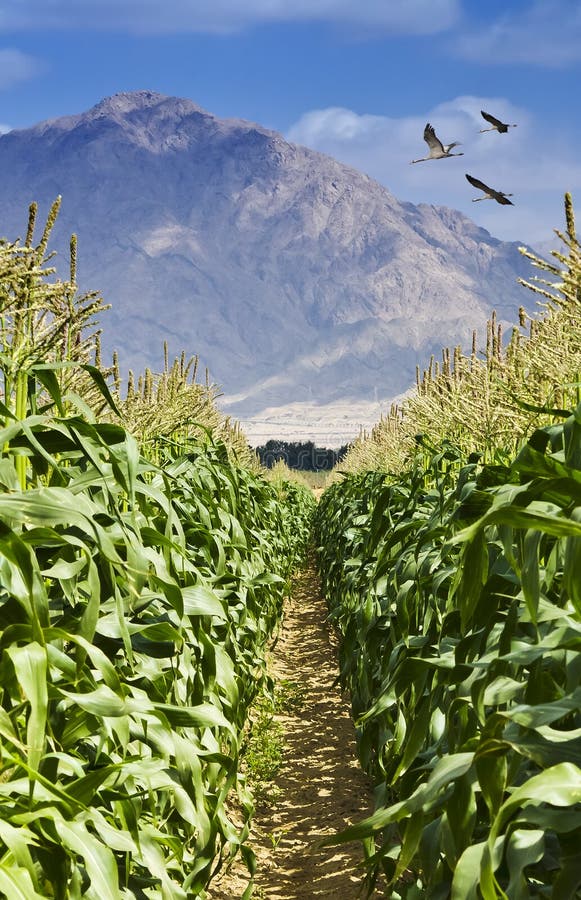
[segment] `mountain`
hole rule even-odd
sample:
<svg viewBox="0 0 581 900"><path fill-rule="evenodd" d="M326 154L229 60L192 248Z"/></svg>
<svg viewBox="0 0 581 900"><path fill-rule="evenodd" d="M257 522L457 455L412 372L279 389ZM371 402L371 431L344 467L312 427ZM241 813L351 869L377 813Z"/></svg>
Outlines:
<svg viewBox="0 0 581 900"><path fill-rule="evenodd" d="M124 369L160 368L164 338L173 353L197 353L224 391L223 404L243 421L276 418L301 424L310 416L319 422L329 410L355 433L366 409L376 419L377 403L403 393L413 382L416 365L445 345L469 344L471 333L496 308L501 320L516 321L517 308L529 299L515 280L531 271L514 244L500 241L453 209L401 202L376 181L324 155L286 141L280 134L243 120L218 118L189 101L145 91L112 95L85 113L51 120L0 136L0 235L12 238L25 233L28 203L36 199L43 215L58 194L64 197L52 244L65 253L60 265L63 276L67 268L66 248L71 231L79 234L79 287L100 290L113 309L103 317L105 349L118 348Z"/></svg>

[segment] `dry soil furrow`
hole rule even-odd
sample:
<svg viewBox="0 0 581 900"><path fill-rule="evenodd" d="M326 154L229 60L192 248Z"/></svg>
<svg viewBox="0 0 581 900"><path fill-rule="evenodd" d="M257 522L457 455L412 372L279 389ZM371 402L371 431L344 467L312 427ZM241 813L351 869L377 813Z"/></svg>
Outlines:
<svg viewBox="0 0 581 900"><path fill-rule="evenodd" d="M364 817L373 811L370 782L357 763L354 731L347 700L334 684L338 672L335 652L326 623L326 609L314 568L310 565L296 579L292 598L288 602L279 639L272 654L271 671L276 680L299 682L303 688L304 699L295 713L277 717L284 729L284 761L276 779L277 800L258 808L254 823L252 845L258 860L254 896L277 900L307 900L311 898L338 898L348 900L361 896L362 874L362 852L358 843L326 848L317 847L321 839ZM239 868L212 885L211 900L231 900L242 895L244 883Z"/></svg>

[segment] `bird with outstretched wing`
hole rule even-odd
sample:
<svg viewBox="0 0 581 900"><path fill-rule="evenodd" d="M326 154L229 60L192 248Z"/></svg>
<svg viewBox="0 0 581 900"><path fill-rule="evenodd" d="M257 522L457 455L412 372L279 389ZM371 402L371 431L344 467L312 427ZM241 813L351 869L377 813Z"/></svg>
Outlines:
<svg viewBox="0 0 581 900"><path fill-rule="evenodd" d="M437 136L433 127L430 123L427 123L424 130L423 136L429 148L429 152L428 156L423 158L412 160L411 163L416 163L430 160L464 155L462 152L458 153L449 152L455 147L460 145L459 142L453 142L447 145L443 144Z"/></svg>
<svg viewBox="0 0 581 900"><path fill-rule="evenodd" d="M480 190L483 191L486 196L483 197L473 198L473 202L489 199L493 199L501 205L515 205L507 198L514 195L513 194L499 191L489 187L482 181L468 174L464 175L471 185Z"/></svg>
<svg viewBox="0 0 581 900"><path fill-rule="evenodd" d="M491 114L481 109L481 114L484 119L491 124L491 128L480 129L480 133L497 130L500 133L506 133L509 128L517 127L517 125L511 125L504 123Z"/></svg>

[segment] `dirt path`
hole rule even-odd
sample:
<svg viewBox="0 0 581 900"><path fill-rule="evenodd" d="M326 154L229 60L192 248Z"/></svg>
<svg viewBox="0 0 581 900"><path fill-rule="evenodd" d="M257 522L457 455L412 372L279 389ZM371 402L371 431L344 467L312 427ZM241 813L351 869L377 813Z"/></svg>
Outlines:
<svg viewBox="0 0 581 900"><path fill-rule="evenodd" d="M347 700L333 684L338 672L335 654L326 624L326 607L320 595L318 578L310 565L296 580L293 595L287 605L282 630L271 660L271 672L277 682L298 682L303 689L301 707L277 718L284 730L284 759L275 781L278 792L274 803L257 807L251 843L259 861L253 897L271 900L308 900L312 898L335 898L347 900L361 896L363 852L357 843L322 849L316 847L318 840L373 812L370 781L359 768L356 756L354 731ZM212 885L211 900L234 900L241 897L247 883L239 866Z"/></svg>

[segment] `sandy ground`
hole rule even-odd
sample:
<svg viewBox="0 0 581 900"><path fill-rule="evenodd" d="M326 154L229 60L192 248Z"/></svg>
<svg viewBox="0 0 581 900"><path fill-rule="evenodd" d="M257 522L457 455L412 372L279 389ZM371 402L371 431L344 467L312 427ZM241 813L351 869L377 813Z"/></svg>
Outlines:
<svg viewBox="0 0 581 900"><path fill-rule="evenodd" d="M311 898L333 898L348 900L362 896L362 851L359 843L323 848L317 847L320 840L365 817L373 811L371 783L359 767L356 756L354 730L347 700L334 684L338 671L332 639L326 624L326 606L320 595L318 580L312 567L308 567L296 580L293 596L288 602L280 636L272 655L271 671L276 680L292 679L304 686L304 699L297 711L277 718L284 728L285 742L284 760L275 782L281 794L274 803L258 807L254 823L251 844L257 856L258 866L253 897L271 900L307 900ZM237 862L231 870L211 885L210 900L234 900L241 897L248 883L243 866Z"/></svg>

